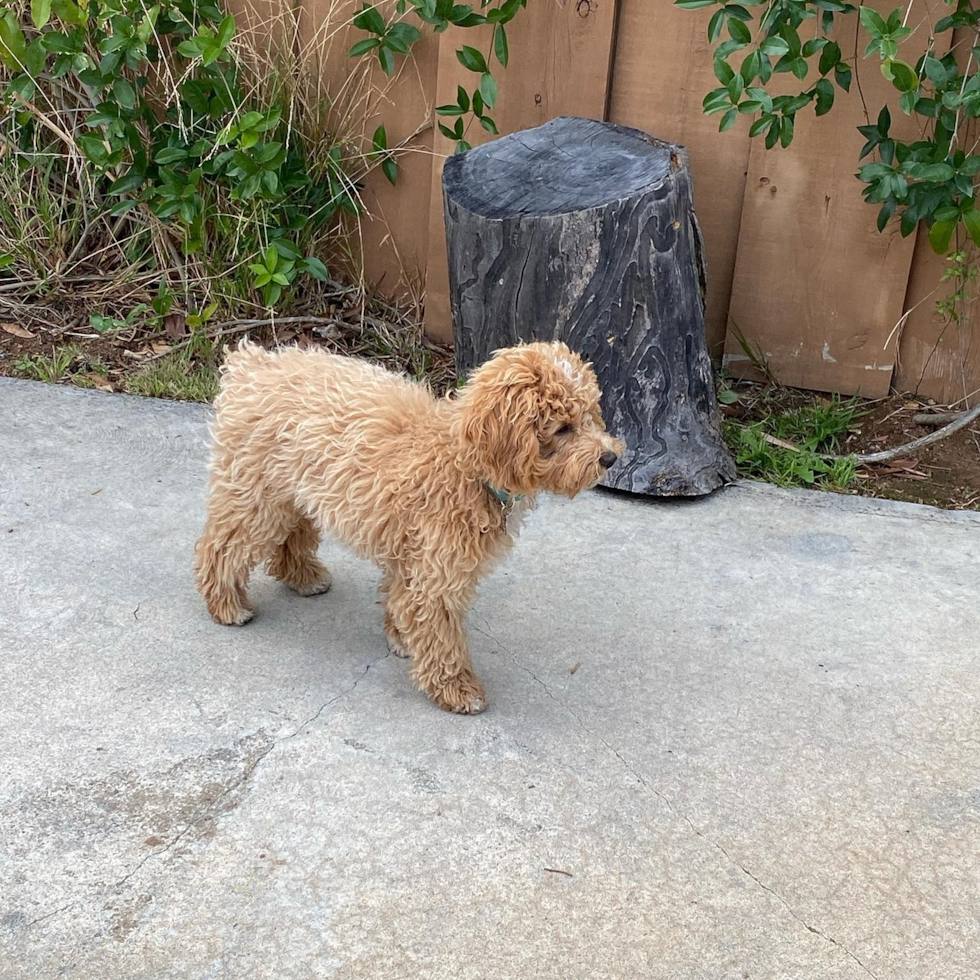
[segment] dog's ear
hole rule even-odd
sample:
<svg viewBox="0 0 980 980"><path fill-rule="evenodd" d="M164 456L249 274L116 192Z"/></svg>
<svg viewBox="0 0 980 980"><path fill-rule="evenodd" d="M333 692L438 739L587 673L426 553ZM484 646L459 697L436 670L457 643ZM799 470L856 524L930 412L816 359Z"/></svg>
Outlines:
<svg viewBox="0 0 980 980"><path fill-rule="evenodd" d="M501 488L513 493L528 492L535 488L537 470L540 465L540 444L538 436L542 412L542 372L539 354L526 348L517 348L498 356L477 369L461 395L460 449L476 473Z"/></svg>

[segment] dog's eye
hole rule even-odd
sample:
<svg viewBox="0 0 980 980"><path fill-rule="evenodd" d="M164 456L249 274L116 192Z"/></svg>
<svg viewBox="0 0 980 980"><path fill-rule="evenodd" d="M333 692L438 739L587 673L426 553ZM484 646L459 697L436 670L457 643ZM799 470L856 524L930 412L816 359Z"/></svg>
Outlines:
<svg viewBox="0 0 980 980"><path fill-rule="evenodd" d="M569 424L565 424L558 429L555 434L559 436L564 435L570 434L573 430L573 426Z"/></svg>

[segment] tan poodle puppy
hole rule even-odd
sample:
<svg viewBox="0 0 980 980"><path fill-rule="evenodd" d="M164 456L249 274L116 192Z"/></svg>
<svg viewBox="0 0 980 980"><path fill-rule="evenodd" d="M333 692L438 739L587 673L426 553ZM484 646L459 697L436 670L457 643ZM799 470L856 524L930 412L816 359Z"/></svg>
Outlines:
<svg viewBox="0 0 980 980"><path fill-rule="evenodd" d="M195 580L213 618L221 624L242 625L253 617L246 589L251 568L266 560L268 572L302 595L313 596L328 591L332 575L316 556L321 532L327 530L382 568L385 630L391 651L412 658L414 682L440 707L458 713L480 713L487 698L470 662L464 622L479 579L513 542L518 517L542 490L571 497L596 483L625 447L607 433L599 410L600 393L594 371L562 343L539 343L503 350L475 371L458 397L436 400L427 388L360 360L295 347L271 353L244 341L226 360L216 403L206 527L196 546Z"/></svg>

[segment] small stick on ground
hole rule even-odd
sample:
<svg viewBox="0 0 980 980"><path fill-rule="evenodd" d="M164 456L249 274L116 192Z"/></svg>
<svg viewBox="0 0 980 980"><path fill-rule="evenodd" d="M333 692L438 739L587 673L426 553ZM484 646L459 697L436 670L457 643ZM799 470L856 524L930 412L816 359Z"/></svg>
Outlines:
<svg viewBox="0 0 980 980"><path fill-rule="evenodd" d="M918 425L927 426L943 426L954 422L961 418L964 413L958 411L956 412L930 413L918 413L913 416L913 422Z"/></svg>
<svg viewBox="0 0 980 980"><path fill-rule="evenodd" d="M980 417L980 403L968 411L963 413L954 421L927 435L903 445L874 453L862 454L856 454L852 457L859 463L864 464L886 462L890 460L911 455L926 447L944 439L965 427ZM833 459L844 459L849 457L837 456L832 456Z"/></svg>

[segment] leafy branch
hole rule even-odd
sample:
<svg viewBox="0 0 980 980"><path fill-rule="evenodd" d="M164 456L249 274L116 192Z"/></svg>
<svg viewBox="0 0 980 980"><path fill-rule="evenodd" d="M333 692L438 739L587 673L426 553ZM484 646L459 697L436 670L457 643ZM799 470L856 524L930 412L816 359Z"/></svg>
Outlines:
<svg viewBox="0 0 980 980"><path fill-rule="evenodd" d="M484 130L494 135L498 133L497 125L488 111L496 105L498 86L491 67L493 60L506 69L509 59L509 44L506 27L526 4L528 0L506 0L493 7L494 0L482 0L480 12L466 4L456 4L451 0L397 0L395 9L399 19L410 12L437 34L452 26L467 28L490 24L493 28L489 49L486 53L465 44L456 50L457 59L464 68L480 77L474 89L458 85L456 102L436 107L436 113L442 117L456 118L452 126L439 122L439 130L447 138L455 141L457 153L472 147L466 139L466 115L477 121ZM349 51L350 56L359 57L374 53L386 75L392 75L396 66L396 55L405 56L423 35L419 29L401 19L387 21L377 6L366 4L353 19L354 26L372 35L355 43Z"/></svg>

